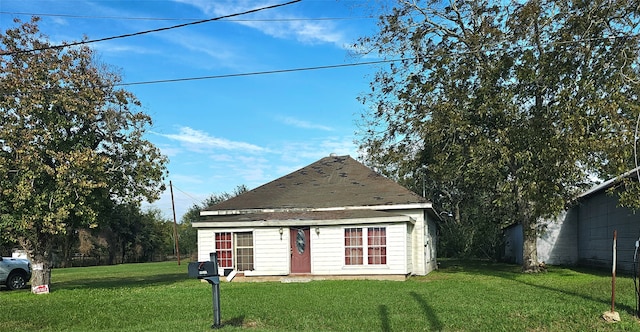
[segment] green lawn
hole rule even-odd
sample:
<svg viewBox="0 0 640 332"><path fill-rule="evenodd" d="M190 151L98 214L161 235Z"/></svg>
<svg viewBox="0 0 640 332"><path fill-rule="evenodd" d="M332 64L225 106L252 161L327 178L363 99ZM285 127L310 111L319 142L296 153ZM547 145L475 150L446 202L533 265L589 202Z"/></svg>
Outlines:
<svg viewBox="0 0 640 332"><path fill-rule="evenodd" d="M307 283L221 283L221 301L222 331L248 330L255 331L640 331L640 322L634 318L635 303L634 286L631 277L617 277L616 308L623 321L613 324L604 322L600 316L611 307L611 277L605 273L585 270L550 267L548 273L536 275L521 274L517 266L476 262L444 261L441 269L425 277L414 277L405 282L391 281L315 281ZM47 295L33 295L28 291L0 291L0 331L209 331L213 320L211 286L187 277L187 263L164 262L100 267L57 269L52 272L52 292Z"/></svg>

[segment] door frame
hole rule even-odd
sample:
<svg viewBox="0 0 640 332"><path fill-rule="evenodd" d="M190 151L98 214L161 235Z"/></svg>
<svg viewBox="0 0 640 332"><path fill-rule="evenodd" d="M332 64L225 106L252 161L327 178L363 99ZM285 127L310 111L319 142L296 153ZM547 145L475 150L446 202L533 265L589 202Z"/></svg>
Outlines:
<svg viewBox="0 0 640 332"><path fill-rule="evenodd" d="M307 274L311 273L311 267L310 226L302 226L300 227L290 227L290 239L289 243L290 255L290 274ZM298 247L298 242L300 231L301 231L303 241L301 249L302 249L302 254Z"/></svg>

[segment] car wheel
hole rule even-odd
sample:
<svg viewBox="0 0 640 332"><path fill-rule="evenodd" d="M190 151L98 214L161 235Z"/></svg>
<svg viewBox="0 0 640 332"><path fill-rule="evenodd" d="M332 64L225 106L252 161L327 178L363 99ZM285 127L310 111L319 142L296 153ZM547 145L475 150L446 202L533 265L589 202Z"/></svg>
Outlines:
<svg viewBox="0 0 640 332"><path fill-rule="evenodd" d="M23 273L17 272L13 272L15 273L11 273L7 279L6 285L8 289L13 290L25 288L25 287L27 283L26 277Z"/></svg>

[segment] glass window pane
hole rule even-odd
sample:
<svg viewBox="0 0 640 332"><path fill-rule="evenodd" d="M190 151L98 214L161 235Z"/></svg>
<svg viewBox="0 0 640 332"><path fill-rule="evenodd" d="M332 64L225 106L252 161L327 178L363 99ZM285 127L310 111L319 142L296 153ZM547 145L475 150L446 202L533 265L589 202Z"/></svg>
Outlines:
<svg viewBox="0 0 640 332"><path fill-rule="evenodd" d="M253 232L243 232L241 233L235 233L236 247L236 270L240 271L253 270L254 268Z"/></svg>
<svg viewBox="0 0 640 332"><path fill-rule="evenodd" d="M375 265L386 264L387 260L386 249L386 227L371 227L373 228L368 228L367 233L368 246L367 249L367 260L368 264Z"/></svg>
<svg viewBox="0 0 640 332"><path fill-rule="evenodd" d="M218 255L218 265L223 268L230 268L233 266L232 261L232 251L231 232L225 232L221 233L215 233L215 243L216 251Z"/></svg>
<svg viewBox="0 0 640 332"><path fill-rule="evenodd" d="M362 228L346 228L344 237L345 249L345 265L363 265L363 245Z"/></svg>

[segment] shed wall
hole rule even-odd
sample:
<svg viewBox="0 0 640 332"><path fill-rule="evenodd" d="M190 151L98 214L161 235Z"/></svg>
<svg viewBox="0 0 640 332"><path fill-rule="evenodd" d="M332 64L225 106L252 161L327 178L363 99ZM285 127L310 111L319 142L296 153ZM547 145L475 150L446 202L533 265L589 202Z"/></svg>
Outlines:
<svg viewBox="0 0 640 332"><path fill-rule="evenodd" d="M577 209L574 208L561 214L557 219L543 223L545 228L541 233L538 239L537 245L538 259L542 262L554 265L576 265L578 261L578 239L577 232L578 225L577 214Z"/></svg>
<svg viewBox="0 0 640 332"><path fill-rule="evenodd" d="M563 213L555 220L546 221L542 222L544 229L538 237L537 242L537 253L539 261L551 265L576 265L578 261L578 244L577 229L578 223L576 210L572 209ZM504 230L505 248L503 257L505 261L518 264L522 264L523 254L522 248L523 244L522 226L518 224L509 227Z"/></svg>
<svg viewBox="0 0 640 332"><path fill-rule="evenodd" d="M617 270L629 272L633 271L633 262L635 250L635 244L640 234L640 216L627 208L619 207L617 195L610 195L603 191L588 197L576 208L580 222L578 226L578 264L585 266L604 268L611 268L613 259L613 232L617 229Z"/></svg>

